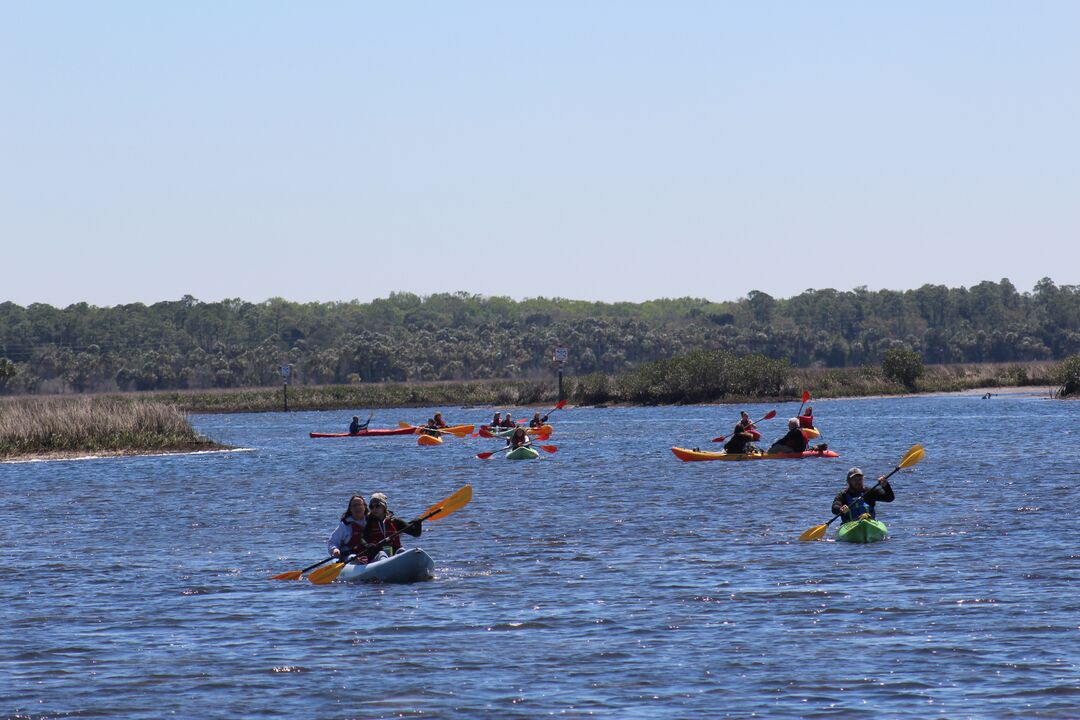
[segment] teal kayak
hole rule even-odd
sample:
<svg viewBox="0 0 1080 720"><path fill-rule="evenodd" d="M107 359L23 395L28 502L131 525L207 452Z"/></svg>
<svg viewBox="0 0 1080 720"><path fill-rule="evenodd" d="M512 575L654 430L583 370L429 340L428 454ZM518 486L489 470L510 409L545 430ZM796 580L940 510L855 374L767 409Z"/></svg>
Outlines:
<svg viewBox="0 0 1080 720"><path fill-rule="evenodd" d="M539 458L539 452L534 448L526 446L522 446L510 451L506 453L506 459L511 460L531 460Z"/></svg>
<svg viewBox="0 0 1080 720"><path fill-rule="evenodd" d="M357 563L348 563L340 573L337 579L345 581L376 581L390 583L405 583L431 579L433 576L434 562L421 548L412 548L399 552L391 557L365 564Z"/></svg>
<svg viewBox="0 0 1080 720"><path fill-rule="evenodd" d="M886 538L887 529L884 523L870 518L865 518L841 524L836 540L847 542L858 543L868 543L880 541Z"/></svg>

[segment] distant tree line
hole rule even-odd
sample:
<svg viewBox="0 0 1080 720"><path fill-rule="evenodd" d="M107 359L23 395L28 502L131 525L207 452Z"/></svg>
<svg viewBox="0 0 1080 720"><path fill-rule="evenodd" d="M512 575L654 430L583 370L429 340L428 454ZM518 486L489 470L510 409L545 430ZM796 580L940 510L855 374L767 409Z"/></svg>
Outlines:
<svg viewBox="0 0 1080 720"><path fill-rule="evenodd" d="M736 301L719 302L690 298L657 300L641 303L606 303L540 298L520 301L458 293L424 297L402 292L368 303L297 303L275 298L258 304L235 299L209 303L187 296L177 301L101 308L82 303L60 309L47 305L0 304L0 393L15 393L230 388L280 384L279 365L291 364L294 383L305 384L550 377L552 348L560 344L571 348L567 374L622 373L649 363L699 351L724 351L737 356L757 355L803 367L846 367L882 363L892 349L904 348L928 363L1054 361L1080 352L1080 286L1058 286L1047 277L1022 294L1007 279L961 288L927 285L911 291L809 290L789 299L777 299L756 290Z"/></svg>

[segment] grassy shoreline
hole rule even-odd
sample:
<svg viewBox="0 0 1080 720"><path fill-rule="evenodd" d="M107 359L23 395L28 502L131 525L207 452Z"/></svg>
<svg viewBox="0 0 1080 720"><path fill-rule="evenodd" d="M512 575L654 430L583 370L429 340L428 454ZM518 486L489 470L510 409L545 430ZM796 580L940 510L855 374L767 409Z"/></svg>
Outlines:
<svg viewBox="0 0 1080 720"><path fill-rule="evenodd" d="M232 449L197 434L185 414L283 411L282 387L215 391L152 392L73 396L22 396L0 399L0 461L142 454L179 453ZM983 364L927 366L913 389L886 379L879 367L832 369L765 368L765 373L741 384L739 392L709 394L715 383L705 389L691 388L692 379L659 378L666 386L655 388L656 368L615 376L597 374L563 380L568 399L572 405L615 405L626 406L797 401L804 389L816 400L948 393L999 388L1030 387L1053 397L1058 389L1059 363L1043 362L1005 365ZM298 411L480 406L504 408L553 405L557 400L556 382L499 380L493 381L404 383L289 387L289 411Z"/></svg>
<svg viewBox="0 0 1080 720"><path fill-rule="evenodd" d="M1046 388L1048 395L1058 389L1057 362L1032 363L928 365L913 390L885 378L878 366L835 369L790 369L782 379L781 387L760 392L741 392L717 395L706 399L669 402L643 400L627 401L619 384L624 377L597 374L563 380L567 398L571 404L677 405L697 402L718 403L791 400L807 390L817 399L931 394L1006 387ZM512 407L553 405L559 399L555 380L487 380L483 381L448 381L290 386L288 392L289 411L313 411L343 409L385 409L419 407L458 407L479 406ZM35 402L86 397L174 406L184 413L212 414L217 413L272 412L283 411L282 386L240 389L130 392L82 396L20 396L8 399Z"/></svg>
<svg viewBox="0 0 1080 720"><path fill-rule="evenodd" d="M780 401L798 398L805 389L818 399L926 394L1004 387L1040 387L1056 393L1058 362L927 366L914 390L885 378L879 366L835 369L789 369L778 388L754 392L738 392L672 402L653 398L642 399L639 388L627 389L637 373L615 376L597 374L563 380L568 402L578 405L614 404L627 405L648 405ZM494 380L457 382L449 381L289 387L288 398L289 411L481 406L502 407L551 406L559 399L555 381ZM175 404L188 413L274 412L283 410L282 387L234 390L138 393L138 397Z"/></svg>
<svg viewBox="0 0 1080 720"><path fill-rule="evenodd" d="M173 452L189 452L232 449L197 434L181 409L174 405L144 400L103 396L33 397L0 399L0 461Z"/></svg>

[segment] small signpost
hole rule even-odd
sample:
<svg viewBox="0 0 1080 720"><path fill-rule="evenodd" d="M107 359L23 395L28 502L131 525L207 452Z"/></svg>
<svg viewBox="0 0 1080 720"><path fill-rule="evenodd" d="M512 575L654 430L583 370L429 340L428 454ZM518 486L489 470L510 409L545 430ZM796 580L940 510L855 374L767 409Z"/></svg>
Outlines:
<svg viewBox="0 0 1080 720"><path fill-rule="evenodd" d="M284 411L288 413L288 406L287 389L291 375L291 365L281 365L280 370L283 380L283 393Z"/></svg>
<svg viewBox="0 0 1080 720"><path fill-rule="evenodd" d="M563 367L568 358L568 347L559 346L554 348L553 361L558 365L558 401L564 400L563 381Z"/></svg>

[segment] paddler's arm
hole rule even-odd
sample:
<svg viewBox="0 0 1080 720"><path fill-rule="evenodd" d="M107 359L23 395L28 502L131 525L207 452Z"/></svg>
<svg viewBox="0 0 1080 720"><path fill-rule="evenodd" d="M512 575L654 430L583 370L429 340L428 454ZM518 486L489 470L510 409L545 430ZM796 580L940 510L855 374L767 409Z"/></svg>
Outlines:
<svg viewBox="0 0 1080 720"><path fill-rule="evenodd" d="M894 492L891 486L884 477L879 478L880 485L871 492L867 494L869 498L877 502L892 502L895 498Z"/></svg>
<svg viewBox="0 0 1080 720"><path fill-rule="evenodd" d="M344 539L345 527L344 523L339 523L339 525L332 534L328 540L328 554L335 557L341 556L341 547L345 541Z"/></svg>
<svg viewBox="0 0 1080 720"><path fill-rule="evenodd" d="M410 535L414 537L420 537L422 533L422 520L417 518L407 523L399 518L393 517L394 524L399 527L402 533Z"/></svg>
<svg viewBox="0 0 1080 720"><path fill-rule="evenodd" d="M839 515L846 514L849 509L844 500L844 493L840 492L834 499L832 506L832 511L833 515Z"/></svg>

